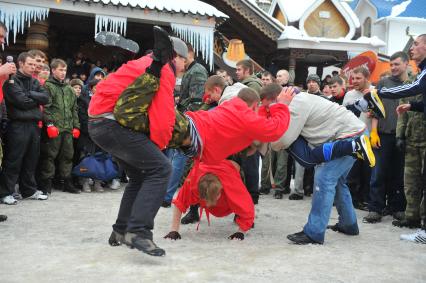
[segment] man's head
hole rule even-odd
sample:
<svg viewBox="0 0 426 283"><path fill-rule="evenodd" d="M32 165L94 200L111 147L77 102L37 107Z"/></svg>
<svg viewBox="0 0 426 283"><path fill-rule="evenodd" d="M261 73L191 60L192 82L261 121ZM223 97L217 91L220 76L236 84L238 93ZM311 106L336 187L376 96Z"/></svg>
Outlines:
<svg viewBox="0 0 426 283"><path fill-rule="evenodd" d="M325 83L324 83L321 90L322 94L328 97L333 94L331 94L331 89L329 84Z"/></svg>
<svg viewBox="0 0 426 283"><path fill-rule="evenodd" d="M260 102L260 98L257 92L250 88L246 88L248 87L241 89L238 94L238 97L244 101L245 101L249 108L250 108L254 111L257 111L258 107L258 103Z"/></svg>
<svg viewBox="0 0 426 283"><path fill-rule="evenodd" d="M412 58L418 64L423 61L426 57L426 34L421 34L415 39L410 49L411 60Z"/></svg>
<svg viewBox="0 0 426 283"><path fill-rule="evenodd" d="M63 81L65 78L67 70L67 64L61 59L60 59L54 58L51 63L52 75L56 80Z"/></svg>
<svg viewBox="0 0 426 283"><path fill-rule="evenodd" d="M96 91L96 88L97 84L101 81L99 80L94 79L90 81L88 85L91 92L93 95Z"/></svg>
<svg viewBox="0 0 426 283"><path fill-rule="evenodd" d="M289 78L289 72L287 70L283 69L281 70L279 70L276 75L276 81L279 85L283 86L288 84Z"/></svg>
<svg viewBox="0 0 426 283"><path fill-rule="evenodd" d="M265 86L274 82L274 79L271 73L267 71L264 71L261 78L263 86Z"/></svg>
<svg viewBox="0 0 426 283"><path fill-rule="evenodd" d="M48 79L48 78L50 75L50 69L49 65L45 64L44 64L42 68L42 71L38 74L38 78L44 80Z"/></svg>
<svg viewBox="0 0 426 283"><path fill-rule="evenodd" d="M188 55L188 49L187 45L184 41L179 38L175 37L170 37L173 42L173 47L175 55L176 55L173 60L176 69L176 73L183 73L185 70L185 65Z"/></svg>
<svg viewBox="0 0 426 283"><path fill-rule="evenodd" d="M236 75L238 80L241 81L247 78L253 74L254 68L253 63L249 60L245 59L237 62L236 67Z"/></svg>
<svg viewBox="0 0 426 283"><path fill-rule="evenodd" d="M219 198L220 198L222 189L223 187L219 179L216 175L209 173L207 173L199 179L198 186L198 188L199 196L201 200L205 200L207 208L208 207L212 207L216 205Z"/></svg>
<svg viewBox="0 0 426 283"><path fill-rule="evenodd" d="M45 63L47 57L46 57L45 53L40 50L36 49L33 49L28 51L29 55L30 54L34 57L36 61L36 65L35 74L37 74L38 75L42 70Z"/></svg>
<svg viewBox="0 0 426 283"><path fill-rule="evenodd" d="M69 83L74 90L76 94L76 95L78 98L81 94L82 89L83 85L83 82L79 79L72 79Z"/></svg>
<svg viewBox="0 0 426 283"><path fill-rule="evenodd" d="M94 74L93 79L100 80L104 79L105 74L104 74L103 70L99 70Z"/></svg>
<svg viewBox="0 0 426 283"><path fill-rule="evenodd" d="M390 63L391 73L393 77L396 77L403 80L406 78L409 61L409 59L408 55L404 52L395 52L390 58Z"/></svg>
<svg viewBox="0 0 426 283"><path fill-rule="evenodd" d="M218 75L211 75L207 80L205 84L205 93L209 95L210 96L210 100L213 101L218 102L220 99L222 93L227 84L224 78Z"/></svg>
<svg viewBox="0 0 426 283"><path fill-rule="evenodd" d="M320 87L321 81L318 75L316 74L309 74L306 80L307 88L307 92L313 94L315 94L319 92L320 91Z"/></svg>
<svg viewBox="0 0 426 283"><path fill-rule="evenodd" d="M221 76L222 78L226 80L228 74L226 70L222 69L217 69L219 70L216 70L215 74Z"/></svg>
<svg viewBox="0 0 426 283"><path fill-rule="evenodd" d="M34 73L36 68L36 61L34 57L28 52L23 52L21 53L20 53L17 60L18 62L19 68L19 72L27 76L33 76Z"/></svg>
<svg viewBox="0 0 426 283"><path fill-rule="evenodd" d="M5 24L4 23L0 21L0 44L4 44L5 42L7 32L7 28Z"/></svg>
<svg viewBox="0 0 426 283"><path fill-rule="evenodd" d="M276 100L278 96L282 90L282 88L279 84L275 83L272 83L265 86L261 89L259 94L262 105L267 106L271 104L272 103L276 102Z"/></svg>
<svg viewBox="0 0 426 283"><path fill-rule="evenodd" d="M361 91L365 89L369 88L370 85L369 80L370 74L369 70L365 67L358 67L353 70L351 75L353 88L356 90Z"/></svg>
<svg viewBox="0 0 426 283"><path fill-rule="evenodd" d="M339 76L335 76L331 78L329 86L330 86L331 95L334 97L341 97L343 93L344 89L344 83L343 79Z"/></svg>
<svg viewBox="0 0 426 283"><path fill-rule="evenodd" d="M337 76L338 76L339 72L335 70L336 71L332 71L332 77Z"/></svg>

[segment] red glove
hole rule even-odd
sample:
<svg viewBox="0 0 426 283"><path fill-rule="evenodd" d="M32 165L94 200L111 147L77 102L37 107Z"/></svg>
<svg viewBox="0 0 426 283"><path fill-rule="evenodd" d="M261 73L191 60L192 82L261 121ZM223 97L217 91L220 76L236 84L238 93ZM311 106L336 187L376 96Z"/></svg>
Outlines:
<svg viewBox="0 0 426 283"><path fill-rule="evenodd" d="M48 125L47 128L47 133L48 137L53 139L54 138L58 137L59 135L59 129L53 125Z"/></svg>
<svg viewBox="0 0 426 283"><path fill-rule="evenodd" d="M80 130L78 128L74 128L72 131L73 138L78 139L80 135Z"/></svg>

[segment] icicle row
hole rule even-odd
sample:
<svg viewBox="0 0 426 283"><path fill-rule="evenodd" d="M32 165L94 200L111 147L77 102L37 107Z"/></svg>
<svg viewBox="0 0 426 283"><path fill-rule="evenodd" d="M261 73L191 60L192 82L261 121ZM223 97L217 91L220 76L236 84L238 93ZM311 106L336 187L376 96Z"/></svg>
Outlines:
<svg viewBox="0 0 426 283"><path fill-rule="evenodd" d="M122 34L124 36L126 35L127 23L127 18L110 16L102 15L96 15L95 22L95 35L101 31L104 30Z"/></svg>
<svg viewBox="0 0 426 283"><path fill-rule="evenodd" d="M24 5L5 3L0 3L0 19L6 26L8 30L6 37L6 42L8 45L8 35L10 31L13 31L13 42L16 43L16 36L18 32L24 33L25 26L25 22L28 22L28 27L30 27L31 21L37 22L35 21L45 20L48 16L49 8L43 8Z"/></svg>
<svg viewBox="0 0 426 283"><path fill-rule="evenodd" d="M187 25L171 23L171 26L174 32L178 35L185 41L190 43L193 47L195 52L197 53L200 51L204 60L208 63L210 67L210 71L212 71L214 66L214 54L213 50L214 42L214 27L203 27Z"/></svg>

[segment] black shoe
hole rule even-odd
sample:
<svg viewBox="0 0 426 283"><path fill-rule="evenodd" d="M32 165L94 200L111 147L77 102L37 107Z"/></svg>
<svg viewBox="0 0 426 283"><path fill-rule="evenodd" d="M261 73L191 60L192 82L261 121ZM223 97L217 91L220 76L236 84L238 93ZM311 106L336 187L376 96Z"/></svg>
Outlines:
<svg viewBox="0 0 426 283"><path fill-rule="evenodd" d="M167 63L173 59L173 43L169 35L165 30L158 26L154 26L153 30L154 34L154 44L153 53L155 57L155 60L161 62L162 66L163 65Z"/></svg>
<svg viewBox="0 0 426 283"><path fill-rule="evenodd" d="M382 215L379 213L372 211L371 210L367 216L363 218L363 223L372 223L370 224L381 222Z"/></svg>
<svg viewBox="0 0 426 283"><path fill-rule="evenodd" d="M291 189L289 187L285 187L282 191L283 194L290 194L291 193Z"/></svg>
<svg viewBox="0 0 426 283"><path fill-rule="evenodd" d="M3 222L7 220L7 216L5 215L0 215L0 222Z"/></svg>
<svg viewBox="0 0 426 283"><path fill-rule="evenodd" d="M260 194L263 195L268 195L269 194L271 189L269 188L261 188L259 191Z"/></svg>
<svg viewBox="0 0 426 283"><path fill-rule="evenodd" d="M80 192L80 190L75 187L74 186L71 179L65 179L64 183L64 187L63 191L66 192L72 193L75 194L79 194Z"/></svg>
<svg viewBox="0 0 426 283"><path fill-rule="evenodd" d="M290 200L301 200L303 199L303 195L298 195L300 194L292 193L294 194L290 194L289 199Z"/></svg>
<svg viewBox="0 0 426 283"><path fill-rule="evenodd" d="M413 229L416 228L420 228L421 226L420 220L415 220L403 219L401 220L394 220L392 223L392 225L398 227L403 228L405 227Z"/></svg>
<svg viewBox="0 0 426 283"><path fill-rule="evenodd" d="M251 195L252 200L254 205L257 205L258 204L259 196L257 195L255 196Z"/></svg>
<svg viewBox="0 0 426 283"><path fill-rule="evenodd" d="M322 244L313 240L302 231L297 233L288 235L287 238L294 243L299 245L314 244Z"/></svg>
<svg viewBox="0 0 426 283"><path fill-rule="evenodd" d="M338 224L337 222L335 225L329 225L328 224L327 229L333 230L331 231L342 233L346 235L354 236L355 235L359 235L359 231L352 233L348 233L341 229L339 225Z"/></svg>
<svg viewBox="0 0 426 283"><path fill-rule="evenodd" d="M118 246L122 244L124 239L124 235L113 230L109 238L108 242L110 246Z"/></svg>
<svg viewBox="0 0 426 283"><path fill-rule="evenodd" d="M360 159L368 162L370 167L374 167L376 163L375 156L374 154L371 146L369 137L365 135L361 135L354 140L355 142L355 152L356 157Z"/></svg>
<svg viewBox="0 0 426 283"><path fill-rule="evenodd" d="M308 186L304 187L304 195L308 197L312 195L313 191L313 188L311 186Z"/></svg>
<svg viewBox="0 0 426 283"><path fill-rule="evenodd" d="M368 204L360 202L354 202L353 205L355 209L358 209L364 211L368 211Z"/></svg>
<svg viewBox="0 0 426 283"><path fill-rule="evenodd" d="M385 109L382 102L380 98L377 94L376 90L373 90L368 93L364 95L364 99L368 102L368 106L367 108L372 111L376 114L378 118L385 118L386 116Z"/></svg>
<svg viewBox="0 0 426 283"><path fill-rule="evenodd" d="M145 253L152 256L165 256L165 250L158 247L152 240L152 239L144 237L145 236L141 234L129 233L129 232L125 234L123 242L125 244L131 248L136 248L136 249Z"/></svg>
<svg viewBox="0 0 426 283"><path fill-rule="evenodd" d="M199 217L198 212L197 210L194 211L190 210L181 220L181 224L183 224L183 225L195 223L199 221Z"/></svg>
<svg viewBox="0 0 426 283"><path fill-rule="evenodd" d="M277 199L281 199L283 198L283 194L282 190L275 190L274 194L274 198Z"/></svg>
<svg viewBox="0 0 426 283"><path fill-rule="evenodd" d="M165 201L163 201L161 206L164 208L168 208L171 207L171 202L167 201L163 200Z"/></svg>
<svg viewBox="0 0 426 283"><path fill-rule="evenodd" d="M382 212L382 216L392 215L393 214L390 208L386 207L385 207Z"/></svg>

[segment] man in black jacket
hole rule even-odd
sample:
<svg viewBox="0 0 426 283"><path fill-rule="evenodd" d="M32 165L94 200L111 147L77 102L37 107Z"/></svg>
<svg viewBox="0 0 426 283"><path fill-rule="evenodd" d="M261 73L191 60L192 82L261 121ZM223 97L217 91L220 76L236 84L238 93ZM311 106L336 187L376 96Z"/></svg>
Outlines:
<svg viewBox="0 0 426 283"><path fill-rule="evenodd" d="M8 129L6 135L6 142L4 164L4 168L0 178L0 201L6 204L16 204L17 202L13 197L14 187L18 180L21 194L24 198L40 200L44 200L48 197L37 190L34 173L38 162L40 147L40 129L37 124L42 118L42 113L39 106L48 103L49 96L46 90L41 87L37 79L32 78L36 65L35 58L26 52L22 52L18 57L19 68L17 74L12 76L12 80L5 82L3 86L3 90L8 114L9 122Z"/></svg>

